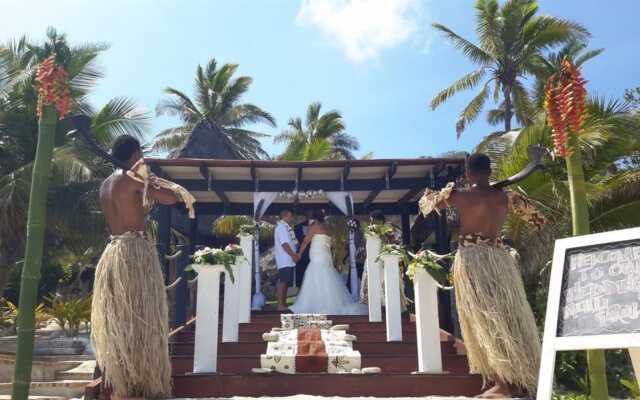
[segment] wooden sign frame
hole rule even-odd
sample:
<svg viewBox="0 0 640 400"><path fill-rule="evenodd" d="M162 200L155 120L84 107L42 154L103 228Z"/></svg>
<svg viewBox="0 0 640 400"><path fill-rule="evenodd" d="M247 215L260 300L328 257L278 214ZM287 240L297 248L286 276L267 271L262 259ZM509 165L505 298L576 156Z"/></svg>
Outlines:
<svg viewBox="0 0 640 400"><path fill-rule="evenodd" d="M556 351L600 349L612 349L625 348L629 350L636 377L640 377L640 333L558 337L557 332L561 298L565 267L565 258L568 250L597 245L610 244L640 239L640 227L574 237L557 240L555 244L548 296L544 330L541 360L538 383L537 400L549 400L552 396Z"/></svg>

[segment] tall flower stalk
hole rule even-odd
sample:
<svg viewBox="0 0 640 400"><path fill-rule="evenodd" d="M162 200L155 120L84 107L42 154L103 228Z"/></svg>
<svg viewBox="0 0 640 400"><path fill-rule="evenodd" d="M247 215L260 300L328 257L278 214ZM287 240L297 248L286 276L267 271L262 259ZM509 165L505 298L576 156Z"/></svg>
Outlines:
<svg viewBox="0 0 640 400"><path fill-rule="evenodd" d="M586 91L585 86L586 82L582 77L579 71L568 59L564 59L559 72L549 77L546 86L545 107L547 111L548 119L553 131L554 149L557 155L565 158L567 169L572 212L572 224L574 236L590 234L590 226L582 157L578 144L578 137L581 131L585 113ZM604 350L587 350L587 356L588 370L591 398L595 400L608 400L608 392L606 376L606 364Z"/></svg>
<svg viewBox="0 0 640 400"><path fill-rule="evenodd" d="M35 82L38 86L38 115L39 119L38 140L31 182L26 240L25 256L21 279L17 331L17 352L14 376L12 398L18 400L28 400L31 375L35 326L34 311L36 306L37 292L40 276L46 220L46 204L49 179L49 173L54 145L57 120L64 117L69 111L69 98L70 94L66 71L56 63L55 56L51 55L39 67Z"/></svg>

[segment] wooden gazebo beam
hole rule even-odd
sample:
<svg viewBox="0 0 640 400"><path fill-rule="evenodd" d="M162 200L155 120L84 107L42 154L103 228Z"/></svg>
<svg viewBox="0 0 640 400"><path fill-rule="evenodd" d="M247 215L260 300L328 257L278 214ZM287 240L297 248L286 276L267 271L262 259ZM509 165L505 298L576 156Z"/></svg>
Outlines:
<svg viewBox="0 0 640 400"><path fill-rule="evenodd" d="M340 191L360 191L383 190L406 190L418 187L424 189L429 183L428 177L426 178L398 178L390 181L388 187L385 178L365 179L350 179L344 183L344 189L341 188L341 182L336 180L303 180L299 182L298 189L302 191L307 190ZM258 191L271 192L292 191L295 187L295 180L261 180L256 186L256 181L250 180L216 180L213 185L213 189L226 192L255 192L258 185ZM201 179L174 179L173 181L181 185L191 191L208 191L208 182Z"/></svg>
<svg viewBox="0 0 640 400"><path fill-rule="evenodd" d="M203 215L253 215L253 203L232 203L225 209L224 203L195 203L196 214ZM402 215L403 213L416 214L418 211L417 203L406 204L403 206L397 203L372 203L367 209L363 203L354 203L354 215L366 215L369 209L381 210L385 215ZM341 211L333 205L328 203L299 203L296 207L297 212L301 213L318 208L322 208L330 215L344 215ZM293 203L272 203L264 215L278 215L284 208L293 208Z"/></svg>

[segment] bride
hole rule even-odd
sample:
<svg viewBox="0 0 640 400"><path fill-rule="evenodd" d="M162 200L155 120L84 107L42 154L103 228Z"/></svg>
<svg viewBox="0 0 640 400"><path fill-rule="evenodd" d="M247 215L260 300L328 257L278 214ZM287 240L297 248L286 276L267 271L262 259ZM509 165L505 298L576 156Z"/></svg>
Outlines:
<svg viewBox="0 0 640 400"><path fill-rule="evenodd" d="M326 224L324 210L315 210L312 217L315 222L310 226L307 234L299 250L299 254L303 253L308 245L310 248L309 255L310 259L301 288L294 305L290 307L293 312L299 314L355 315L367 314L368 310L366 305L353 302L351 296L339 274L333 265L331 249L331 234Z"/></svg>

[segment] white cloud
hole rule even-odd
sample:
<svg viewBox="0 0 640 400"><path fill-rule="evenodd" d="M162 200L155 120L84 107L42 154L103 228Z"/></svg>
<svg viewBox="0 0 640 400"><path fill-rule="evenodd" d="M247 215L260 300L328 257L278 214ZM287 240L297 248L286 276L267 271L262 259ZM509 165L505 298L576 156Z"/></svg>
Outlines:
<svg viewBox="0 0 640 400"><path fill-rule="evenodd" d="M377 57L381 51L398 45L408 40L418 32L424 23L424 11L421 0L303 0L296 19L298 23L315 27L321 31L333 44L342 49L350 60L358 62Z"/></svg>

